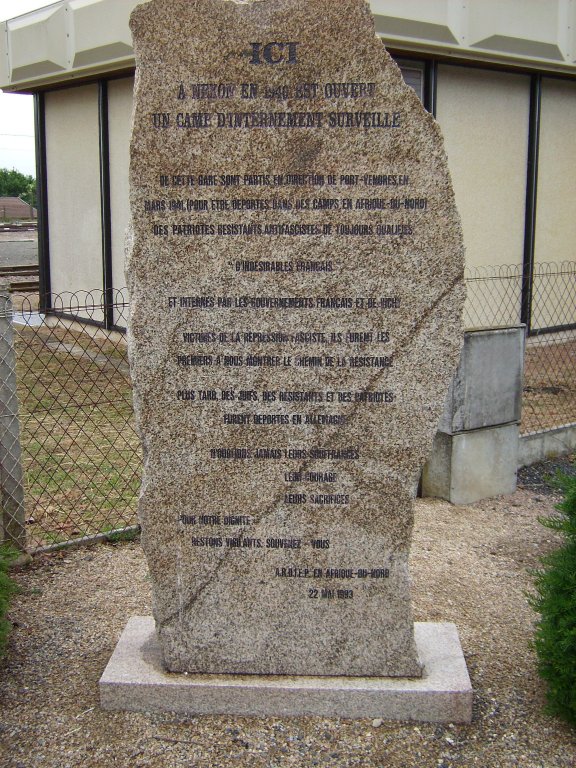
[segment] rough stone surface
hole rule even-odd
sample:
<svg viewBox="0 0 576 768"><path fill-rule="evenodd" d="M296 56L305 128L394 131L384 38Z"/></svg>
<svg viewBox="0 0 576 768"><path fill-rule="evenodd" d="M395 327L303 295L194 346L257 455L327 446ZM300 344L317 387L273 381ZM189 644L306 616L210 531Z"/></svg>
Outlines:
<svg viewBox="0 0 576 768"><path fill-rule="evenodd" d="M472 688L455 625L448 623L415 623L416 644L424 667L422 677L414 679L368 678L352 678L221 675L174 675L164 671L152 617L132 617L128 623L99 683L101 702L104 709L150 712L176 712L190 715L209 714L234 714L242 716L301 716L310 715L351 718L378 717L380 726L386 720L469 723L472 715Z"/></svg>
<svg viewBox="0 0 576 768"><path fill-rule="evenodd" d="M417 676L422 674L413 633L408 562L416 481L430 447L460 348L463 258L461 233L439 130L376 38L368 4L362 0L175 0L169 3L154 1L137 7L131 19L137 63L131 178L132 227L127 272L131 301L129 339L136 408L146 458L140 512L154 595L153 609L165 665L173 672L334 676Z"/></svg>

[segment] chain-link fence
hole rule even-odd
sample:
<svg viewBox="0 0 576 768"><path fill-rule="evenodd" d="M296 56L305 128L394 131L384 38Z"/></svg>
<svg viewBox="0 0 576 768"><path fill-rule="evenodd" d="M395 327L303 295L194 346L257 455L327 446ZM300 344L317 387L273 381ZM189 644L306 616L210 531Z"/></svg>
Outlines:
<svg viewBox="0 0 576 768"><path fill-rule="evenodd" d="M468 296L465 313L465 324L467 328L495 327L517 325L521 322L522 294L530 290L529 317L524 370L521 433L526 434L562 426L576 422L576 262L535 265L531 286L523 285L522 266L505 266L469 269L467 273Z"/></svg>
<svg viewBox="0 0 576 768"><path fill-rule="evenodd" d="M521 318L522 270L520 266L502 266L475 268L466 268L466 275L467 298L464 313L464 325L467 330L483 328L508 327L520 325Z"/></svg>
<svg viewBox="0 0 576 768"><path fill-rule="evenodd" d="M523 402L524 414L522 424L524 432L540 431L576 422L576 264L566 262L560 265L548 264L540 265L534 276L532 298L531 330L526 343Z"/></svg>
<svg viewBox="0 0 576 768"><path fill-rule="evenodd" d="M106 331L101 328L104 304L101 292L51 296L51 314L39 313L36 309L38 298L14 296L13 320L20 427L21 461L25 477L25 501L16 523L10 508L3 507L5 538L13 539L15 530L22 536L20 527L23 522L28 549L33 550L99 534L116 532L136 525L136 502L139 489L141 464L140 448L134 425L131 388L125 338L121 330ZM125 325L127 308L120 293L113 304L118 326ZM14 363L4 356L3 364L7 370Z"/></svg>
<svg viewBox="0 0 576 768"><path fill-rule="evenodd" d="M122 328L128 320L123 291L105 303L101 292L50 297L50 313L38 312L38 297L12 296L13 310L7 290L0 290L0 471L2 512L0 537L32 551L74 540L131 529L136 525L136 502L139 489L141 465L140 448L134 425L127 352ZM523 405L522 432L527 433L576 422L576 264L542 265L535 272L532 297L532 326L527 341ZM509 326L519 324L523 277L519 266L469 271L467 275L468 296L465 320L466 328ZM102 330L103 317L114 318L116 330Z"/></svg>
<svg viewBox="0 0 576 768"><path fill-rule="evenodd" d="M24 491L20 448L20 428L16 382L16 373L14 339L14 329L12 323L12 306L7 283L1 282L0 287L0 512L0 541L7 540L22 550L26 545Z"/></svg>

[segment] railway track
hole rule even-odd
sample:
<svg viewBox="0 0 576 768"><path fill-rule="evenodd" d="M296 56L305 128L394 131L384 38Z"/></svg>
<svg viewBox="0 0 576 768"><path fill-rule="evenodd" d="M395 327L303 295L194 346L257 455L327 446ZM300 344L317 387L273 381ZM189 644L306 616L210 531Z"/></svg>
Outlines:
<svg viewBox="0 0 576 768"><path fill-rule="evenodd" d="M22 281L12 282L9 287L9 291L12 293L30 293L39 291L39 279L34 281Z"/></svg>
<svg viewBox="0 0 576 768"><path fill-rule="evenodd" d="M0 265L0 278L7 279L10 283L9 290L12 292L31 292L39 290L39 276L38 265Z"/></svg>
<svg viewBox="0 0 576 768"><path fill-rule="evenodd" d="M16 277L34 275L38 275L38 265L0 265L0 277L6 276L9 277Z"/></svg>

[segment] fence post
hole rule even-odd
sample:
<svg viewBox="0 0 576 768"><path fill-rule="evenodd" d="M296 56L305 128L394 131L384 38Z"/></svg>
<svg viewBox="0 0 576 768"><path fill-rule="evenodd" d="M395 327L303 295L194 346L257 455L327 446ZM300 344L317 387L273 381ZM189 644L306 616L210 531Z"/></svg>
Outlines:
<svg viewBox="0 0 576 768"><path fill-rule="evenodd" d="M25 549L26 541L23 476L20 443L20 430L16 384L15 352L14 347L14 331L12 321L12 304L8 282L0 279L0 509L1 513L0 524L0 539L11 544L21 550Z"/></svg>

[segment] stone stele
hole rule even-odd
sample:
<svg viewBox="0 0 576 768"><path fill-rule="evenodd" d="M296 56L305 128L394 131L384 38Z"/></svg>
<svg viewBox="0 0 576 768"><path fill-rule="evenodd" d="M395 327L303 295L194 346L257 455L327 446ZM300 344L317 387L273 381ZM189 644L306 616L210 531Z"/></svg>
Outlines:
<svg viewBox="0 0 576 768"><path fill-rule="evenodd" d="M368 3L363 0L156 0L136 7L131 19L137 62L130 175L132 217L127 272L131 306L129 344L137 418L144 451L144 473L139 511L153 587L153 612L165 666L169 671L209 674L418 677L422 671L415 644L408 563L417 479L431 445L460 348L463 289L462 237L440 131L377 38Z"/></svg>

